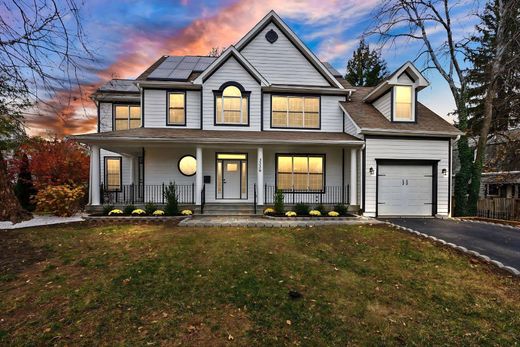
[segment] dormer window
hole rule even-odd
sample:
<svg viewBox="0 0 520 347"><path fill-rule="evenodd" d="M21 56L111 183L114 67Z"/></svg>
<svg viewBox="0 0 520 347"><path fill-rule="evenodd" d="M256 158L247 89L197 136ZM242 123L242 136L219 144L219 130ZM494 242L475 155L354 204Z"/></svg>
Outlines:
<svg viewBox="0 0 520 347"><path fill-rule="evenodd" d="M394 108L393 121L414 122L413 98L413 90L412 86L404 86L400 85L394 87Z"/></svg>
<svg viewBox="0 0 520 347"><path fill-rule="evenodd" d="M247 126L249 123L249 92L244 91L243 87L237 83L232 82L224 84L219 91L215 91L215 125L232 125Z"/></svg>

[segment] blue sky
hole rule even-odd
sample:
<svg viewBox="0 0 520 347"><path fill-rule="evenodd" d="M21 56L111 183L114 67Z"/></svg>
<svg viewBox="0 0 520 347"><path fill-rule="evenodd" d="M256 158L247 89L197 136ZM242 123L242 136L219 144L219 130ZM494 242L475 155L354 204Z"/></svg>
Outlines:
<svg viewBox="0 0 520 347"><path fill-rule="evenodd" d="M249 1L245 0L201 1L184 0L178 1L121 1L89 0L81 7L84 28L90 48L96 53L97 63L91 68L80 75L87 94L111 78L134 78L162 55L207 54L212 47L225 47L235 43L270 10L274 9L315 53L321 59L331 62L339 72L344 73L347 59L351 57L361 34L373 21L373 11L380 0L349 1L331 0L285 0ZM62 108L68 110L60 117L53 115L40 116L29 119L29 125L34 131L49 130L60 133L79 133L95 130L95 110L92 102L85 97L80 97L77 102ZM443 117L453 111L454 103L446 83L436 71L430 70L425 73L432 85L419 93L419 100ZM471 14L479 7L479 2L462 2L453 3L453 21L457 38L469 37L476 23L476 17ZM394 46L383 48L383 55L391 71L406 61L414 59L421 48L420 43L400 40ZM440 28L430 27L433 40L438 47L444 42L444 36ZM421 70L425 65L425 61L420 60L415 63ZM373 46L377 46L376 37L367 39Z"/></svg>

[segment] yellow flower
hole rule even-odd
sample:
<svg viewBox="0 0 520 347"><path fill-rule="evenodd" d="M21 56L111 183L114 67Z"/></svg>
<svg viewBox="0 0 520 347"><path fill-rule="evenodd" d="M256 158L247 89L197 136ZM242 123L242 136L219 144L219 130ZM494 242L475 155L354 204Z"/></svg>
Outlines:
<svg viewBox="0 0 520 347"><path fill-rule="evenodd" d="M263 213L264 213L264 215L274 214L275 212L276 211L272 208L266 208Z"/></svg>
<svg viewBox="0 0 520 347"><path fill-rule="evenodd" d="M330 211L329 213L328 211L328 216L333 217L338 217L339 215L339 213L335 211Z"/></svg>
<svg viewBox="0 0 520 347"><path fill-rule="evenodd" d="M297 216L296 212L292 211L288 211L284 214L288 217L293 217Z"/></svg>
<svg viewBox="0 0 520 347"><path fill-rule="evenodd" d="M165 214L166 213L162 210L157 210L153 212L153 215L156 216L161 216Z"/></svg>
<svg viewBox="0 0 520 347"><path fill-rule="evenodd" d="M115 209L111 210L108 214L109 216L114 215L122 215L123 213L123 211L119 209Z"/></svg>
<svg viewBox="0 0 520 347"><path fill-rule="evenodd" d="M317 210L311 210L309 213L309 215L314 216L321 216L321 212Z"/></svg>
<svg viewBox="0 0 520 347"><path fill-rule="evenodd" d="M131 214L134 215L144 215L147 213L142 209L136 209L134 210L133 210Z"/></svg>
<svg viewBox="0 0 520 347"><path fill-rule="evenodd" d="M180 213L183 215L188 216L193 214L194 213L190 210L184 210Z"/></svg>

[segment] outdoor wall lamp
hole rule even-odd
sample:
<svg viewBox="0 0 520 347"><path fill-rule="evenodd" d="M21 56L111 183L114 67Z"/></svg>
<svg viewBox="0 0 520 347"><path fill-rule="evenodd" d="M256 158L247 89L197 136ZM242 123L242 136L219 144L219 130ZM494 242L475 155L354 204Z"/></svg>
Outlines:
<svg viewBox="0 0 520 347"><path fill-rule="evenodd" d="M442 169L442 174L445 176L447 176L447 169L445 168Z"/></svg>
<svg viewBox="0 0 520 347"><path fill-rule="evenodd" d="M374 175L374 171L375 172L373 167L370 167L369 169L369 173L372 177Z"/></svg>

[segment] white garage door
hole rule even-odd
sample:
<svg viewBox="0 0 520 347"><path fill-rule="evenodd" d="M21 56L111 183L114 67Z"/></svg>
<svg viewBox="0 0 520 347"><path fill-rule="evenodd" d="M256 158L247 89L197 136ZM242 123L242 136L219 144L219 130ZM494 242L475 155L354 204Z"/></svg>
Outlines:
<svg viewBox="0 0 520 347"><path fill-rule="evenodd" d="M378 168L378 216L432 216L432 165L380 165Z"/></svg>

